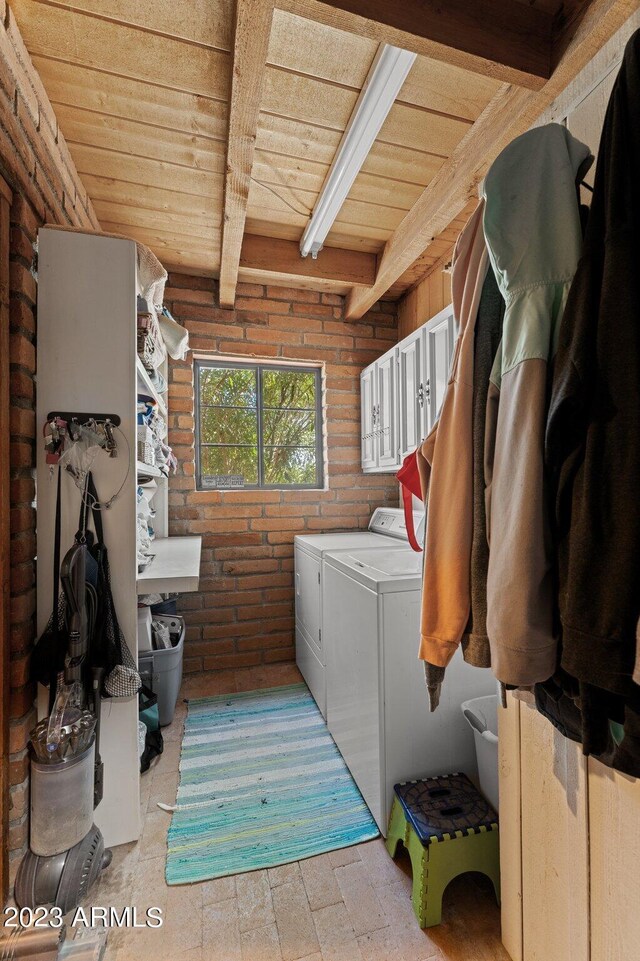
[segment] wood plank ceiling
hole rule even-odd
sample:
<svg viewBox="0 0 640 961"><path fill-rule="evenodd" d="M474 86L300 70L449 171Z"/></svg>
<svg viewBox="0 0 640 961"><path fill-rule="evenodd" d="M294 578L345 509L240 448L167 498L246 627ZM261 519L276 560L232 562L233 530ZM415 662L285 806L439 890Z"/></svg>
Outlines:
<svg viewBox="0 0 640 961"><path fill-rule="evenodd" d="M235 19L238 0L192 0L187 5L170 0L69 0L9 0L26 44L55 109L60 125L104 230L125 233L149 245L169 269L219 275ZM292 258L374 57L379 39L336 28L325 14L332 5L315 4L324 16L315 21L281 9L274 9L264 73L246 207L245 242L239 278L274 278L272 282L289 283ZM441 172L477 120L503 88L502 81L435 58L419 55L328 237L326 245L354 255L327 256L324 276L321 256L299 283L345 292L372 287L377 261L433 178ZM420 250L387 287L386 296L397 297L447 253L467 213L460 207L423 254ZM273 255L281 269L273 272L257 237L274 238ZM561 0L539 0L538 7L547 16L556 13ZM308 13L315 1L279 4Z"/></svg>

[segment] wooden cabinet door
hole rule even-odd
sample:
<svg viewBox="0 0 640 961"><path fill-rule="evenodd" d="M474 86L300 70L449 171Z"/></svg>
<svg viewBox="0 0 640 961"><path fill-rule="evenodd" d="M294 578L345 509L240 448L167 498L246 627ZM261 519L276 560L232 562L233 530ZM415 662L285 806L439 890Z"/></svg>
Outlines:
<svg viewBox="0 0 640 961"><path fill-rule="evenodd" d="M453 310L450 305L433 318L424 328L425 346L425 370L427 374L425 386L427 417L427 431L431 430L439 416L448 383L454 343L454 325Z"/></svg>
<svg viewBox="0 0 640 961"><path fill-rule="evenodd" d="M640 941L640 912L638 908L638 879L640 856L640 782L604 766L591 756L588 761L589 828L590 848L591 961L619 961L638 957Z"/></svg>
<svg viewBox="0 0 640 961"><path fill-rule="evenodd" d="M379 468L393 468L399 466L397 423L396 377L397 351L394 349L380 359L376 364L377 372L377 390L375 434L378 442L378 452L377 463Z"/></svg>
<svg viewBox="0 0 640 961"><path fill-rule="evenodd" d="M400 462L408 454L415 450L424 438L424 412L425 406L424 383L424 340L422 330L418 330L403 341L398 347L398 406Z"/></svg>
<svg viewBox="0 0 640 961"><path fill-rule="evenodd" d="M523 944L523 960L531 961L589 961L589 847L587 773L587 761L579 744L565 738L533 707L523 704L520 711Z"/></svg>
<svg viewBox="0 0 640 961"><path fill-rule="evenodd" d="M377 465L377 441L375 433L375 427L376 413L375 409L376 399L376 365L373 364L362 372L361 377L361 463L363 470L373 470Z"/></svg>

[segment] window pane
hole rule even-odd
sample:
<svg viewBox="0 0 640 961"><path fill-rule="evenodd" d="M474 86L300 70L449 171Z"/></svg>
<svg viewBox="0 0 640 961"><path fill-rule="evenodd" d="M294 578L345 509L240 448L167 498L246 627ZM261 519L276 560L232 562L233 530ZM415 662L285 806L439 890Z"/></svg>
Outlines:
<svg viewBox="0 0 640 961"><path fill-rule="evenodd" d="M264 483L268 485L287 485L314 484L316 480L316 449L303 448L265 447L263 452L264 468Z"/></svg>
<svg viewBox="0 0 640 961"><path fill-rule="evenodd" d="M201 443L208 444L257 445L257 414L256 410L218 407L201 408L200 417Z"/></svg>
<svg viewBox="0 0 640 961"><path fill-rule="evenodd" d="M200 398L201 404L243 407L255 407L257 399L256 374L255 370L240 368L213 368L201 367L200 372Z"/></svg>
<svg viewBox="0 0 640 961"><path fill-rule="evenodd" d="M258 462L257 447L201 447L201 473L204 481L206 475L242 475L246 484L254 485L258 483Z"/></svg>
<svg viewBox="0 0 640 961"><path fill-rule="evenodd" d="M314 408L316 403L316 376L314 372L290 370L262 370L262 402L264 407L296 409L305 408Z"/></svg>
<svg viewBox="0 0 640 961"><path fill-rule="evenodd" d="M298 447L315 445L315 411L263 410L263 446L291 446Z"/></svg>

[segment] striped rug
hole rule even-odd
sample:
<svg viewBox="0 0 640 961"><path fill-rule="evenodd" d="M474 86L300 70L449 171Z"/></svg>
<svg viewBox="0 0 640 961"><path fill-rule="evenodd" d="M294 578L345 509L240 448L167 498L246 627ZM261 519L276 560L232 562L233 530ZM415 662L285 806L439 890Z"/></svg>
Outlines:
<svg viewBox="0 0 640 961"><path fill-rule="evenodd" d="M378 837L378 829L347 768L306 685L296 685L190 701L180 761L180 785L168 837L166 874L167 884L190 883L283 864Z"/></svg>

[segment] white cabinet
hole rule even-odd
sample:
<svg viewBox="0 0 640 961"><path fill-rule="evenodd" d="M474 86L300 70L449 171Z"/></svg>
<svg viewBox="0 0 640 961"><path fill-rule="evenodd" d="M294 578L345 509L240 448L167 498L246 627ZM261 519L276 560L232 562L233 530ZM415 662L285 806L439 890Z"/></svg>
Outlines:
<svg viewBox="0 0 640 961"><path fill-rule="evenodd" d="M361 456L363 469L367 470L374 469L377 465L377 445L374 432L376 419L376 393L375 386L376 368L374 364L361 373Z"/></svg>
<svg viewBox="0 0 640 961"><path fill-rule="evenodd" d="M437 315L422 329L424 337L424 350L426 378L424 388L427 417L426 428L429 432L438 419L448 382L454 343L454 320L452 308L448 307Z"/></svg>
<svg viewBox="0 0 640 961"><path fill-rule="evenodd" d="M423 439L425 420L424 369L425 358L424 351L424 335L421 328L402 341L398 348L399 445L401 460L418 446Z"/></svg>
<svg viewBox="0 0 640 961"><path fill-rule="evenodd" d="M376 432L378 443L378 467L392 469L399 465L397 437L397 412L396 379L397 351L393 350L385 355L377 364L377 403Z"/></svg>
<svg viewBox="0 0 640 961"><path fill-rule="evenodd" d="M398 444L397 363L397 349L394 347L373 364L364 370L361 375L361 456L362 466L365 471L391 472L400 465Z"/></svg>
<svg viewBox="0 0 640 961"><path fill-rule="evenodd" d="M455 340L455 325L452 306L448 306L362 372L361 387L362 469L366 472L389 472L398 468L406 455L414 451L427 435L438 419L448 382Z"/></svg>

